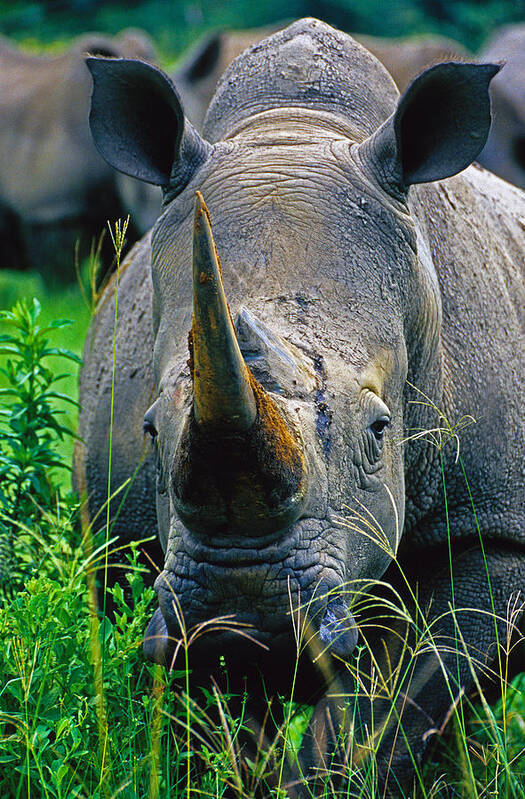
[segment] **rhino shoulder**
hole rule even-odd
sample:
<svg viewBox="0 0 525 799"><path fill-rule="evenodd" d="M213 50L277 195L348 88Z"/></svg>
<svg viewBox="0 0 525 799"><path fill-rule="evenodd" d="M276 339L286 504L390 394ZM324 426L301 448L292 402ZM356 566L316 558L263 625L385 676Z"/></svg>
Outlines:
<svg viewBox="0 0 525 799"><path fill-rule="evenodd" d="M147 372L149 367L148 354L152 348L152 323L151 236L147 233L129 252L118 271L113 274L102 294L95 311L85 343L80 381L80 399L82 410L79 422L80 436L85 437L102 395L107 392L112 373L113 337L118 290L117 321L117 374L134 371L136 366ZM129 335L130 324L134 334Z"/></svg>

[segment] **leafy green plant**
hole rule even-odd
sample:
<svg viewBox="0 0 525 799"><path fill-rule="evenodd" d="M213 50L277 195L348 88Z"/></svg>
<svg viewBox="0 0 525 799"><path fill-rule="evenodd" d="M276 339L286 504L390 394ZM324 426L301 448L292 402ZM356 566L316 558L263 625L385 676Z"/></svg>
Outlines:
<svg viewBox="0 0 525 799"><path fill-rule="evenodd" d="M6 357L5 365L0 369L6 384L0 391L0 396L4 401L0 411L0 548L0 585L13 584L21 577L18 571L23 560L28 561L22 554L20 544L27 545L28 540L22 531L41 515L41 511L52 507L56 490L56 473L68 468L56 453L56 442L74 433L60 421L60 413L52 405L57 400L76 405L75 400L56 390L56 385L65 375L55 373L47 364L49 358L58 357L79 364L79 357L67 349L50 346L49 335L53 330L72 324L64 320L52 322L46 326L39 326L40 304L35 298L31 302L21 300L9 311L0 311L0 323L12 331L0 334L0 354Z"/></svg>

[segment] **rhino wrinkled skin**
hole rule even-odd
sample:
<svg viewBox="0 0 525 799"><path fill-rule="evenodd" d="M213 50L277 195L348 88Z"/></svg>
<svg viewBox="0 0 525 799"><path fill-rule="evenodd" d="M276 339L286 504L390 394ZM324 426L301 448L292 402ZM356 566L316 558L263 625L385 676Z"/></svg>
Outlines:
<svg viewBox="0 0 525 799"><path fill-rule="evenodd" d="M439 729L456 697L473 686L472 670L457 641L461 639L480 670L496 656L491 591L497 616L505 620L508 602L525 588L523 504L523 266L525 203L524 195L475 165L465 170L483 147L490 124L488 86L497 65L437 64L413 82L401 98L385 69L357 42L317 20L301 20L246 51L224 75L210 107L202 137L185 121L171 81L152 67L129 60L90 59L94 83L90 126L100 152L118 169L163 187L164 208L153 230L130 254L120 275L112 489L134 473L144 452L141 418L153 442L114 528L124 541L158 532L166 558L156 584L159 606L144 638L147 656L169 664L180 630L173 604L176 595L188 629L224 614L249 625L253 641L227 630L199 637L189 655L204 672L224 653L232 675L260 667L269 693L289 689L296 648L289 607L301 605L312 641L303 655L295 699L319 697L299 757L307 789L296 774L292 794L320 793L324 763L341 763L340 787L345 790L344 755L334 737L349 725L340 696L354 689L346 667L360 634L369 644L379 670L399 665L402 678L394 715L385 697L357 699L362 726L351 732L356 745L385 724L379 749L380 779L395 796L397 781L408 780L434 729ZM93 512L105 500L115 280L105 295L87 340L81 389L85 473ZM399 564L443 649L438 660L432 646L423 646L407 671L403 621L391 619L387 629L375 629L358 599L363 586L381 578L402 594ZM447 433L417 434L459 426L460 447ZM458 633L450 613L452 572ZM319 668L310 666L308 654L323 652ZM146 130L140 125L147 102L151 116ZM399 716L405 733L398 733L393 717Z"/></svg>
<svg viewBox="0 0 525 799"><path fill-rule="evenodd" d="M198 130L202 130L207 110L220 78L232 61L246 49L282 28L282 23L272 28L267 27L242 30L222 30L207 35L191 49L171 76L180 96L186 117ZM409 82L426 67L433 63L467 56L466 50L454 40L438 36L426 36L409 39L393 39L359 35L354 37L386 67L400 90L405 89ZM152 227L160 212L161 202L160 188L140 183L125 174L117 178L120 199L140 232L144 234Z"/></svg>

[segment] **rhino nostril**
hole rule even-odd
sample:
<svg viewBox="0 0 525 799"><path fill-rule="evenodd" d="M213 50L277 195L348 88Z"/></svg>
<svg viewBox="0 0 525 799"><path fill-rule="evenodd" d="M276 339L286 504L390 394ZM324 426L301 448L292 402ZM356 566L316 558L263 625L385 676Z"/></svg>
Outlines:
<svg viewBox="0 0 525 799"><path fill-rule="evenodd" d="M143 423L143 430L144 434L149 434L152 438L156 438L158 432L156 424L157 410L160 401L158 398L149 408L146 412L144 416Z"/></svg>
<svg viewBox="0 0 525 799"><path fill-rule="evenodd" d="M321 640L330 652L343 659L349 658L357 645L358 637L358 629L354 618L345 601L339 600L332 600L327 607L321 624L319 633Z"/></svg>
<svg viewBox="0 0 525 799"><path fill-rule="evenodd" d="M513 150L514 157L521 169L525 170L525 136L521 136L514 139L512 150Z"/></svg>

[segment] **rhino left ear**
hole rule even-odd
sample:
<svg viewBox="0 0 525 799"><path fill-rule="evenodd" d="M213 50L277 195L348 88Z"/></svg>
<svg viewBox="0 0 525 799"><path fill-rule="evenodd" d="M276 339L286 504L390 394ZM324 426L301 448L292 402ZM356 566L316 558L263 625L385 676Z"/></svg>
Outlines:
<svg viewBox="0 0 525 799"><path fill-rule="evenodd" d="M444 179L462 171L478 156L485 144L491 125L489 84L502 65L450 62L438 64L426 70L412 81L400 99L396 110L371 137L360 145L359 152L385 190L396 196L404 195L410 185Z"/></svg>
<svg viewBox="0 0 525 799"><path fill-rule="evenodd" d="M96 147L107 162L121 172L149 183L166 187L173 191L181 190L206 158L210 148L185 118L180 99L172 82L159 68L139 60L88 57L86 62L93 78L93 89L89 122Z"/></svg>

